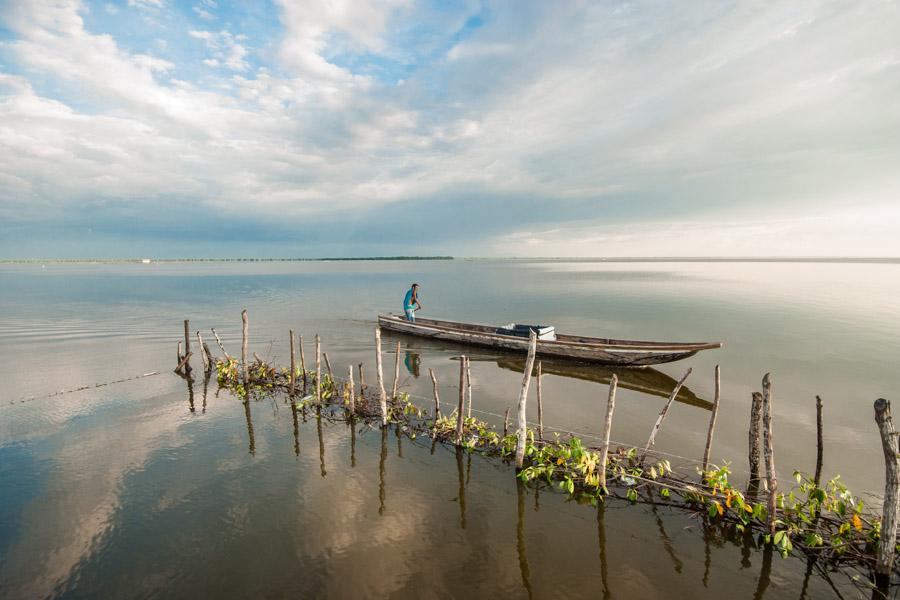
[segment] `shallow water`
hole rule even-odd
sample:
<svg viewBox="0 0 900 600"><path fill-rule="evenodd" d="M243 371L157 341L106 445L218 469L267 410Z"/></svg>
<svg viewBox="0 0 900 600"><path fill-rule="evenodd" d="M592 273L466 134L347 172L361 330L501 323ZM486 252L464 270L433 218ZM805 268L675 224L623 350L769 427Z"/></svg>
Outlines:
<svg viewBox="0 0 900 600"><path fill-rule="evenodd" d="M785 480L793 469L813 470L815 451L815 394L825 401L825 476L839 473L855 492L880 493L884 468L871 402L900 388L899 264L650 263L453 261L409 262L0 266L0 361L8 370L0 411L0 594L6 597L195 595L488 596L597 595L618 598L683 597L716 591L738 597L799 597L807 567L802 560L773 558L766 577L765 553L721 540L697 519L665 509L610 503L603 511L569 502L559 493L518 487L508 464L462 455L378 430L358 430L307 414L295 440L291 408L277 401L251 404L251 429L243 406L227 392L196 380L191 404L185 382L171 373L184 318L210 338L214 326L231 352L239 351L240 309L250 311L252 351L284 363L288 327L304 334L308 358L317 331L337 373L365 361L368 381L374 380L372 342L375 313L398 308L408 282L420 281L425 315L482 322L545 322L567 332L642 339L723 340L727 346L640 376L622 372L612 437L627 444L643 444L672 383L690 365L687 396L673 407L656 441L659 449L695 460L702 453L713 390L713 366L722 364L723 397L712 458L732 460L739 477L745 467L749 397L767 370L775 380L776 457ZM545 423L561 430L596 436L603 420L608 372L549 364L544 382ZM402 385L414 396L431 397L428 368L435 368L445 402L454 399L460 347L386 335L386 371L393 371L393 343L402 342ZM472 358L475 409L493 423L515 400L522 373L517 358L467 349ZM49 397L55 392L154 372L160 375ZM816 574L807 581L809 598L832 595L830 584Z"/></svg>

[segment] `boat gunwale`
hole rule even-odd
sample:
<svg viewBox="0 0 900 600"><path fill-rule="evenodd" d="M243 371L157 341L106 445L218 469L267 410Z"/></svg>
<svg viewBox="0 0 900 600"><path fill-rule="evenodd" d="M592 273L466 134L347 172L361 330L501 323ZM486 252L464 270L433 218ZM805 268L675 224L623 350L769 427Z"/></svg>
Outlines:
<svg viewBox="0 0 900 600"><path fill-rule="evenodd" d="M607 340L585 336L575 336L559 334L556 340L538 340L538 344L558 348L570 347L586 349L609 349L613 351L626 353L639 351L647 354L661 353L684 352L695 353L702 350L722 348L722 342L705 343L688 343L646 342L634 340ZM422 319L416 322L408 321L402 316L390 314L379 314L378 321L394 322L409 328L435 329L463 334L469 333L494 337L504 340L519 342L527 344L527 340L521 337L496 332L496 326L430 319ZM484 329L489 331L475 331L475 327Z"/></svg>

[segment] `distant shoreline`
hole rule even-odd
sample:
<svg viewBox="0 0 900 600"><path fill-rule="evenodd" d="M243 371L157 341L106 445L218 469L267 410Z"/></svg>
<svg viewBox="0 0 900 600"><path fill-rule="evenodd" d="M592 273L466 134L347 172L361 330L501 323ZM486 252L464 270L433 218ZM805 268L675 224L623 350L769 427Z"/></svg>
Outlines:
<svg viewBox="0 0 900 600"><path fill-rule="evenodd" d="M0 264L94 264L215 263L248 262L268 263L273 262L343 262L366 261L449 261L458 260L481 261L538 262L586 262L629 263L849 263L872 264L900 264L900 257L465 257L443 256L379 256L375 257L326 257L304 258L148 258L94 259L87 258L71 259L48 258L44 259L0 259Z"/></svg>

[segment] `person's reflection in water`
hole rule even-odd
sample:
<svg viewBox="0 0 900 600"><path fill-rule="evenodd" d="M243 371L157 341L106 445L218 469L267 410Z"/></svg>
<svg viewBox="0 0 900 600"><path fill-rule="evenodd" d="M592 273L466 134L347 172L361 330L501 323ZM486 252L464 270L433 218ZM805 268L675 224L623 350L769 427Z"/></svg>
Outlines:
<svg viewBox="0 0 900 600"><path fill-rule="evenodd" d="M415 378L419 378L420 374L420 357L419 353L407 351L406 350L404 360L404 365L408 372Z"/></svg>

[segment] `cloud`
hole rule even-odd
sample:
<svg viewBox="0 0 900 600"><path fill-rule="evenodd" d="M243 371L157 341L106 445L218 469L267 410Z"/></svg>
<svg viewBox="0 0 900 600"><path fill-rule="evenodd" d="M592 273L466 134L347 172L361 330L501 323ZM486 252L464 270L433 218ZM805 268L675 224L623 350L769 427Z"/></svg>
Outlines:
<svg viewBox="0 0 900 600"><path fill-rule="evenodd" d="M396 0L305 6L283 1L270 10L220 6L204 0L181 12L159 0L130 3L155 13L145 38L114 22L100 27L90 4L46 1L3 4L2 19L10 38L2 45L0 91L0 254L15 251L14 231L40 237L41 215L82 213L86 204L104 207L110 224L148 214L176 198L226 219L255 219L254 230L284 240L277 225L286 220L303 221L307 236L318 227L338 226L349 213L361 219L356 240L367 248L390 242L391 220L429 231L421 239L466 251L512 253L522 232L536 232L527 244L585 254L609 254L605 226L643 234L620 246L641 254L665 254L667 227L707 222L691 231L713 254L753 245L729 243L715 232L716 223L740 239L753 239L741 223L794 221L811 232L823 222L805 220L811 213L841 218L852 207L900 227L898 214L881 210L900 191L900 46L894 34L900 23L900 8L892 3L862 6L851 2L709 6L695 12L667 6L521 3L516 6L417 4ZM900 242L878 227L884 241L859 246L900 255ZM228 27L211 30L199 10L214 14ZM543 231L573 232L568 245ZM833 254L823 235L819 252Z"/></svg>

